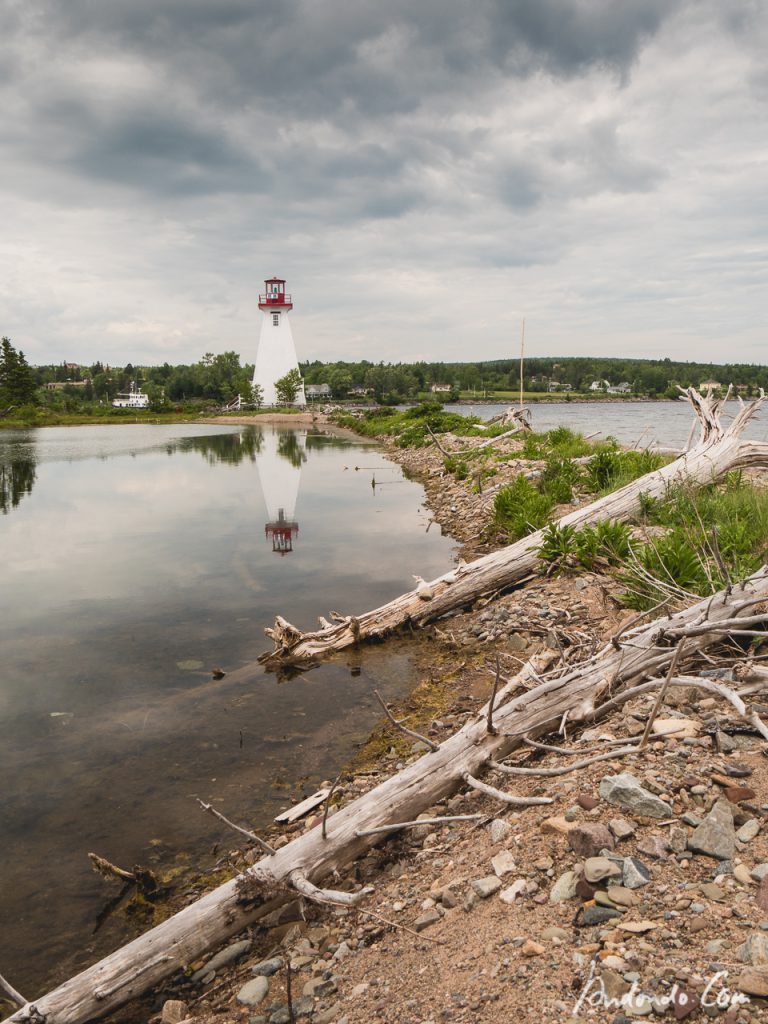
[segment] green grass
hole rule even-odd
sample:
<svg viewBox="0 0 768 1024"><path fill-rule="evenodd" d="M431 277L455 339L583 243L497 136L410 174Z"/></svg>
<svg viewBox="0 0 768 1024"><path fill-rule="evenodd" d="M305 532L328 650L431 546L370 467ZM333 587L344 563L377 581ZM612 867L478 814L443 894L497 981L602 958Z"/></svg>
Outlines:
<svg viewBox="0 0 768 1024"><path fill-rule="evenodd" d="M666 500L646 505L646 522L668 528L666 533L635 550L636 562L630 561L621 578L627 589L625 600L630 607L648 608L662 600L670 588L676 587L690 594L705 596L743 579L758 569L768 559L768 491L754 487L744 481L740 474L730 474L722 486L712 485L703 488L681 487L671 491Z"/></svg>
<svg viewBox="0 0 768 1024"><path fill-rule="evenodd" d="M401 411L386 407L367 410L362 417L356 417L344 412L333 415L333 422L369 437L392 437L400 447L423 447L433 442L428 430L437 435L449 432L458 436L492 438L504 432L505 428L498 425L482 426L480 418L475 416L463 416L458 413L447 411L439 402L424 402L417 406Z"/></svg>

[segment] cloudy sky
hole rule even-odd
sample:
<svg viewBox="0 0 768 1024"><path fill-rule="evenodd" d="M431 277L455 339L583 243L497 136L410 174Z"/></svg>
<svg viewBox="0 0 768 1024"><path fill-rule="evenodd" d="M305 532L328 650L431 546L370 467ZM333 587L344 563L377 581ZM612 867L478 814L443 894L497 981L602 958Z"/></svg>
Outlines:
<svg viewBox="0 0 768 1024"><path fill-rule="evenodd" d="M515 355L524 318L530 355L617 355L768 362L766 315L768 287L768 6L761 0L357 0L6 0L0 7L0 328L32 361L187 362L232 348L252 362L258 335L258 292L265 276L284 276L294 296L293 328L300 358L467 360Z"/></svg>

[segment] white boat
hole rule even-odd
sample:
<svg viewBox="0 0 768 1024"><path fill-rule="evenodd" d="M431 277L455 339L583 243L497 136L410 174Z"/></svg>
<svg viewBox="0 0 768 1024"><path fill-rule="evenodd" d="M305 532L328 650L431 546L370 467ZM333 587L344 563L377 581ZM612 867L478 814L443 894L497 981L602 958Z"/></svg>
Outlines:
<svg viewBox="0 0 768 1024"><path fill-rule="evenodd" d="M149 400L148 395L137 388L134 382L131 382L129 393L118 393L112 402L112 406L118 408L126 408L143 409L149 407Z"/></svg>

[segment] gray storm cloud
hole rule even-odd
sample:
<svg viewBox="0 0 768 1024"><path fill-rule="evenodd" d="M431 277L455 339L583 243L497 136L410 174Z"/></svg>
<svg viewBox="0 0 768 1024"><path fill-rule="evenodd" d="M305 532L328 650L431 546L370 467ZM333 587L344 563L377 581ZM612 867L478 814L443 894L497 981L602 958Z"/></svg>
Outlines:
<svg viewBox="0 0 768 1024"><path fill-rule="evenodd" d="M188 361L209 349L235 348L250 360L256 337L258 280L277 271L297 295L295 334L302 358L492 358L509 354L510 332L527 315L531 340L541 353L619 353L717 359L726 321L743 359L757 360L765 324L758 297L765 283L765 155L756 136L768 95L761 53L767 18L761 5L642 0L482 0L478 3L248 3L231 0L32 3L6 5L0 13L0 151L5 169L0 190L7 217L0 248L2 328L36 360Z"/></svg>

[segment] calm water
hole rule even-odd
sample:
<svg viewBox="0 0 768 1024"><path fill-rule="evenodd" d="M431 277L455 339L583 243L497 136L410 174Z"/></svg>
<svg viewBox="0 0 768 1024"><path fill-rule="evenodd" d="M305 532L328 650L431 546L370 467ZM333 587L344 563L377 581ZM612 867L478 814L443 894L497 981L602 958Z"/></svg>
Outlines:
<svg viewBox="0 0 768 1024"><path fill-rule="evenodd" d="M374 686L393 697L414 683L407 655L375 647L282 682L253 663L269 645L262 631L278 612L305 629L316 625L316 615L369 609L412 586L412 571L430 579L451 565L454 546L426 523L422 490L372 448L324 435L271 427L238 429L194 426L108 426L0 432L0 563L2 567L0 714L0 963L3 973L30 998L125 940L128 925L114 916L93 936L98 913L117 889L91 872L86 854L92 850L125 867L141 862L162 870L189 862L211 866L213 841L235 842L194 803L197 795L241 822L266 823L303 785L306 793L335 772L380 716L371 694ZM210 678L217 665L228 673L219 683Z"/></svg>
<svg viewBox="0 0 768 1024"><path fill-rule="evenodd" d="M560 402L533 403L529 406L535 431L545 431L562 424L587 435L597 431L601 437L612 436L625 445L653 446L681 448L687 441L693 419L692 410L686 401L663 402L612 402L594 403ZM509 403L481 405L450 405L445 408L486 419L507 408ZM768 441L768 413L762 410L755 421L749 424L743 436ZM739 408L736 402L731 402L725 407L733 413ZM726 412L726 422L730 418Z"/></svg>

